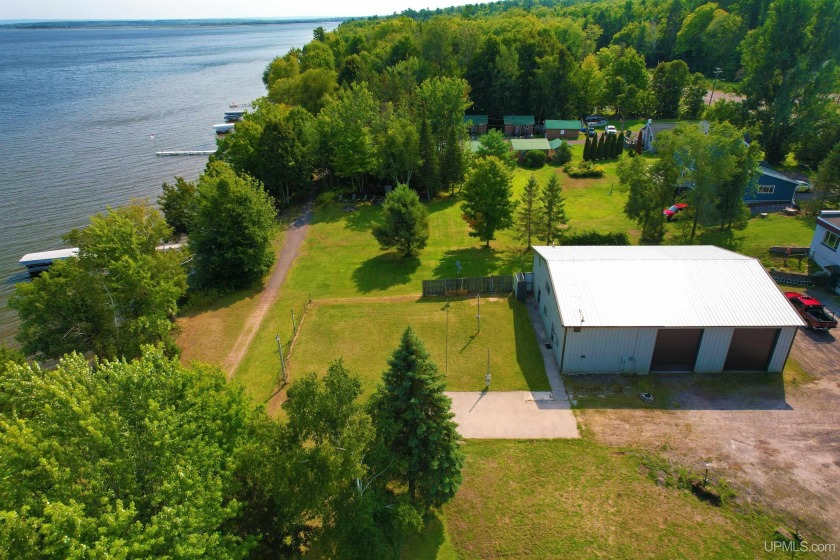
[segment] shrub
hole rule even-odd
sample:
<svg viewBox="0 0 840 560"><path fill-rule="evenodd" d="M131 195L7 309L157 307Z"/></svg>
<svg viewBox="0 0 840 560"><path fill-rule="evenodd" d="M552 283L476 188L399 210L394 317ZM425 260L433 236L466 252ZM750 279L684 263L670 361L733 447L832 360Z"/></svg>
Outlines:
<svg viewBox="0 0 840 560"><path fill-rule="evenodd" d="M599 245L622 246L630 245L630 241L628 235L623 232L616 232L602 233L590 230L575 232L563 235L562 245L578 246Z"/></svg>
<svg viewBox="0 0 840 560"><path fill-rule="evenodd" d="M539 168L545 165L547 157L543 151L539 150L530 150L524 155L523 162L526 167L535 168Z"/></svg>
<svg viewBox="0 0 840 560"><path fill-rule="evenodd" d="M604 168L601 166L593 164L592 162L584 161L577 164L568 163L562 168L570 177L577 178L599 178L604 176Z"/></svg>
<svg viewBox="0 0 840 560"><path fill-rule="evenodd" d="M565 164L571 161L571 150L567 142L563 140L560 145L555 151L554 156L554 161L559 164Z"/></svg>

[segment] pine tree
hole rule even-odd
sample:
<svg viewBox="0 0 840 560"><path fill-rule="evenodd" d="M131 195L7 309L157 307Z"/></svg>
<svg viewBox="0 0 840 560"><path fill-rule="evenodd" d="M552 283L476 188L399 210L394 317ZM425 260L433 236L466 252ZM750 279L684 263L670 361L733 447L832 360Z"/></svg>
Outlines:
<svg viewBox="0 0 840 560"><path fill-rule="evenodd" d="M522 196L518 202L515 217L515 237L520 241L525 241L529 248L531 245L532 234L536 231L536 224L538 216L538 207L539 185L534 175L531 175L523 191Z"/></svg>
<svg viewBox="0 0 840 560"><path fill-rule="evenodd" d="M451 401L445 394L445 381L414 331L409 326L404 332L399 346L388 361L389 368L383 373L382 383L371 398L369 409L377 432L377 443L386 449L385 455L391 462L390 470L384 472L395 473L394 478L400 482L407 483L409 499L415 503L419 502L428 507L441 505L453 498L462 481L463 455L460 448L461 439L456 429L451 408Z"/></svg>
<svg viewBox="0 0 840 560"><path fill-rule="evenodd" d="M606 134L602 133L598 139L597 150L597 155L595 159L599 161L605 159L605 142L606 142L605 138Z"/></svg>
<svg viewBox="0 0 840 560"><path fill-rule="evenodd" d="M463 146L458 136L458 129L455 127L451 127L446 137L446 142L441 155L440 162L440 176L441 184L449 187L451 191L454 191L454 186L463 182L466 171L466 163L463 151Z"/></svg>
<svg viewBox="0 0 840 560"><path fill-rule="evenodd" d="M561 234L561 225L565 225L568 221L565 211L565 201L559 181L556 174L553 174L540 196L540 205L537 230L539 232L539 238L547 244L551 244L560 238Z"/></svg>
<svg viewBox="0 0 840 560"><path fill-rule="evenodd" d="M427 201L431 201L432 197L436 195L440 184L440 171L436 148L432 137L431 126L427 118L423 118L421 122L420 147L420 152L423 162L418 172L417 177L419 189L426 192Z"/></svg>
<svg viewBox="0 0 840 560"><path fill-rule="evenodd" d="M586 161L590 161L591 157L591 142L589 136L586 137L583 153L583 160Z"/></svg>

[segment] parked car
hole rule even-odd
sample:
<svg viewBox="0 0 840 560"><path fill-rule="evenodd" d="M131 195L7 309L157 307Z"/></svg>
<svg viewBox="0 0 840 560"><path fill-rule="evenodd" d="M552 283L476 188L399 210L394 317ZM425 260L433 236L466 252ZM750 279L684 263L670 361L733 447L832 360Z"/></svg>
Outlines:
<svg viewBox="0 0 840 560"><path fill-rule="evenodd" d="M665 209L664 208L663 213L666 218L666 221L672 221L677 214L689 206L687 203L677 203Z"/></svg>
<svg viewBox="0 0 840 560"><path fill-rule="evenodd" d="M606 125L608 121L605 117L598 115L592 115L587 117L583 120L588 126L593 127L598 127Z"/></svg>
<svg viewBox="0 0 840 560"><path fill-rule="evenodd" d="M785 292L786 297L807 324L810 329L822 331L837 327L838 322L835 316L825 309L819 301L812 297L794 292Z"/></svg>
<svg viewBox="0 0 840 560"><path fill-rule="evenodd" d="M811 192L812 188L812 185L806 181L798 180L797 179L796 184L795 192L802 193Z"/></svg>
<svg viewBox="0 0 840 560"><path fill-rule="evenodd" d="M596 132L594 127L590 126L588 128L587 126L586 134L590 137L594 137L596 136Z"/></svg>
<svg viewBox="0 0 840 560"><path fill-rule="evenodd" d="M605 129L605 133L608 134L612 135L617 134L617 130L615 126L611 125L607 125Z"/></svg>

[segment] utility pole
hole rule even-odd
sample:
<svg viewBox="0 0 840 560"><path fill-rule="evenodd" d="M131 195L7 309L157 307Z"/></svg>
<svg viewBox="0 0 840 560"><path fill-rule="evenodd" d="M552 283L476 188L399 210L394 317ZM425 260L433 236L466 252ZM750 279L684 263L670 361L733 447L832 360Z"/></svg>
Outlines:
<svg viewBox="0 0 840 560"><path fill-rule="evenodd" d="M293 310L289 310L291 311L292 324L293 328L293 336L297 335L296 334L296 325L294 312Z"/></svg>
<svg viewBox="0 0 840 560"><path fill-rule="evenodd" d="M278 352L280 357L281 367L282 375L283 373L284 384L288 384L288 376L285 365L284 357L282 349L282 344L279 335L275 336L278 348Z"/></svg>
<svg viewBox="0 0 840 560"><path fill-rule="evenodd" d="M720 67L716 67L713 73L714 73L715 77L713 83L713 87L711 92L709 101L708 106L711 106L714 93L718 76L722 71Z"/></svg>
<svg viewBox="0 0 840 560"><path fill-rule="evenodd" d="M481 294L475 294L476 299L478 302L478 315L475 316L476 322L478 326L478 332L481 332Z"/></svg>

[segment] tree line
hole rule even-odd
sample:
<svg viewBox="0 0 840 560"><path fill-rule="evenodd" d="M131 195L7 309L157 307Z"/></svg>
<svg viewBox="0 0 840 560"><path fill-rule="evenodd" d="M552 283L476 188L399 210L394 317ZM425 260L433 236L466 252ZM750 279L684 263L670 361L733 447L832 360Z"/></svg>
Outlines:
<svg viewBox="0 0 840 560"><path fill-rule="evenodd" d="M186 367L147 345L136 360L88 360L79 354L67 354L54 369L42 369L4 351L0 365L0 473L0 557L20 559L87 557L271 558L300 556L313 548L326 557L347 559L396 558L404 536L422 529L426 512L451 500L460 486L463 458L442 376L410 327L392 354L377 390L365 403L360 401L361 381L338 360L319 378L313 372L291 383L284 407L287 419L279 424L253 405L241 386L229 384L220 369L201 365Z"/></svg>

